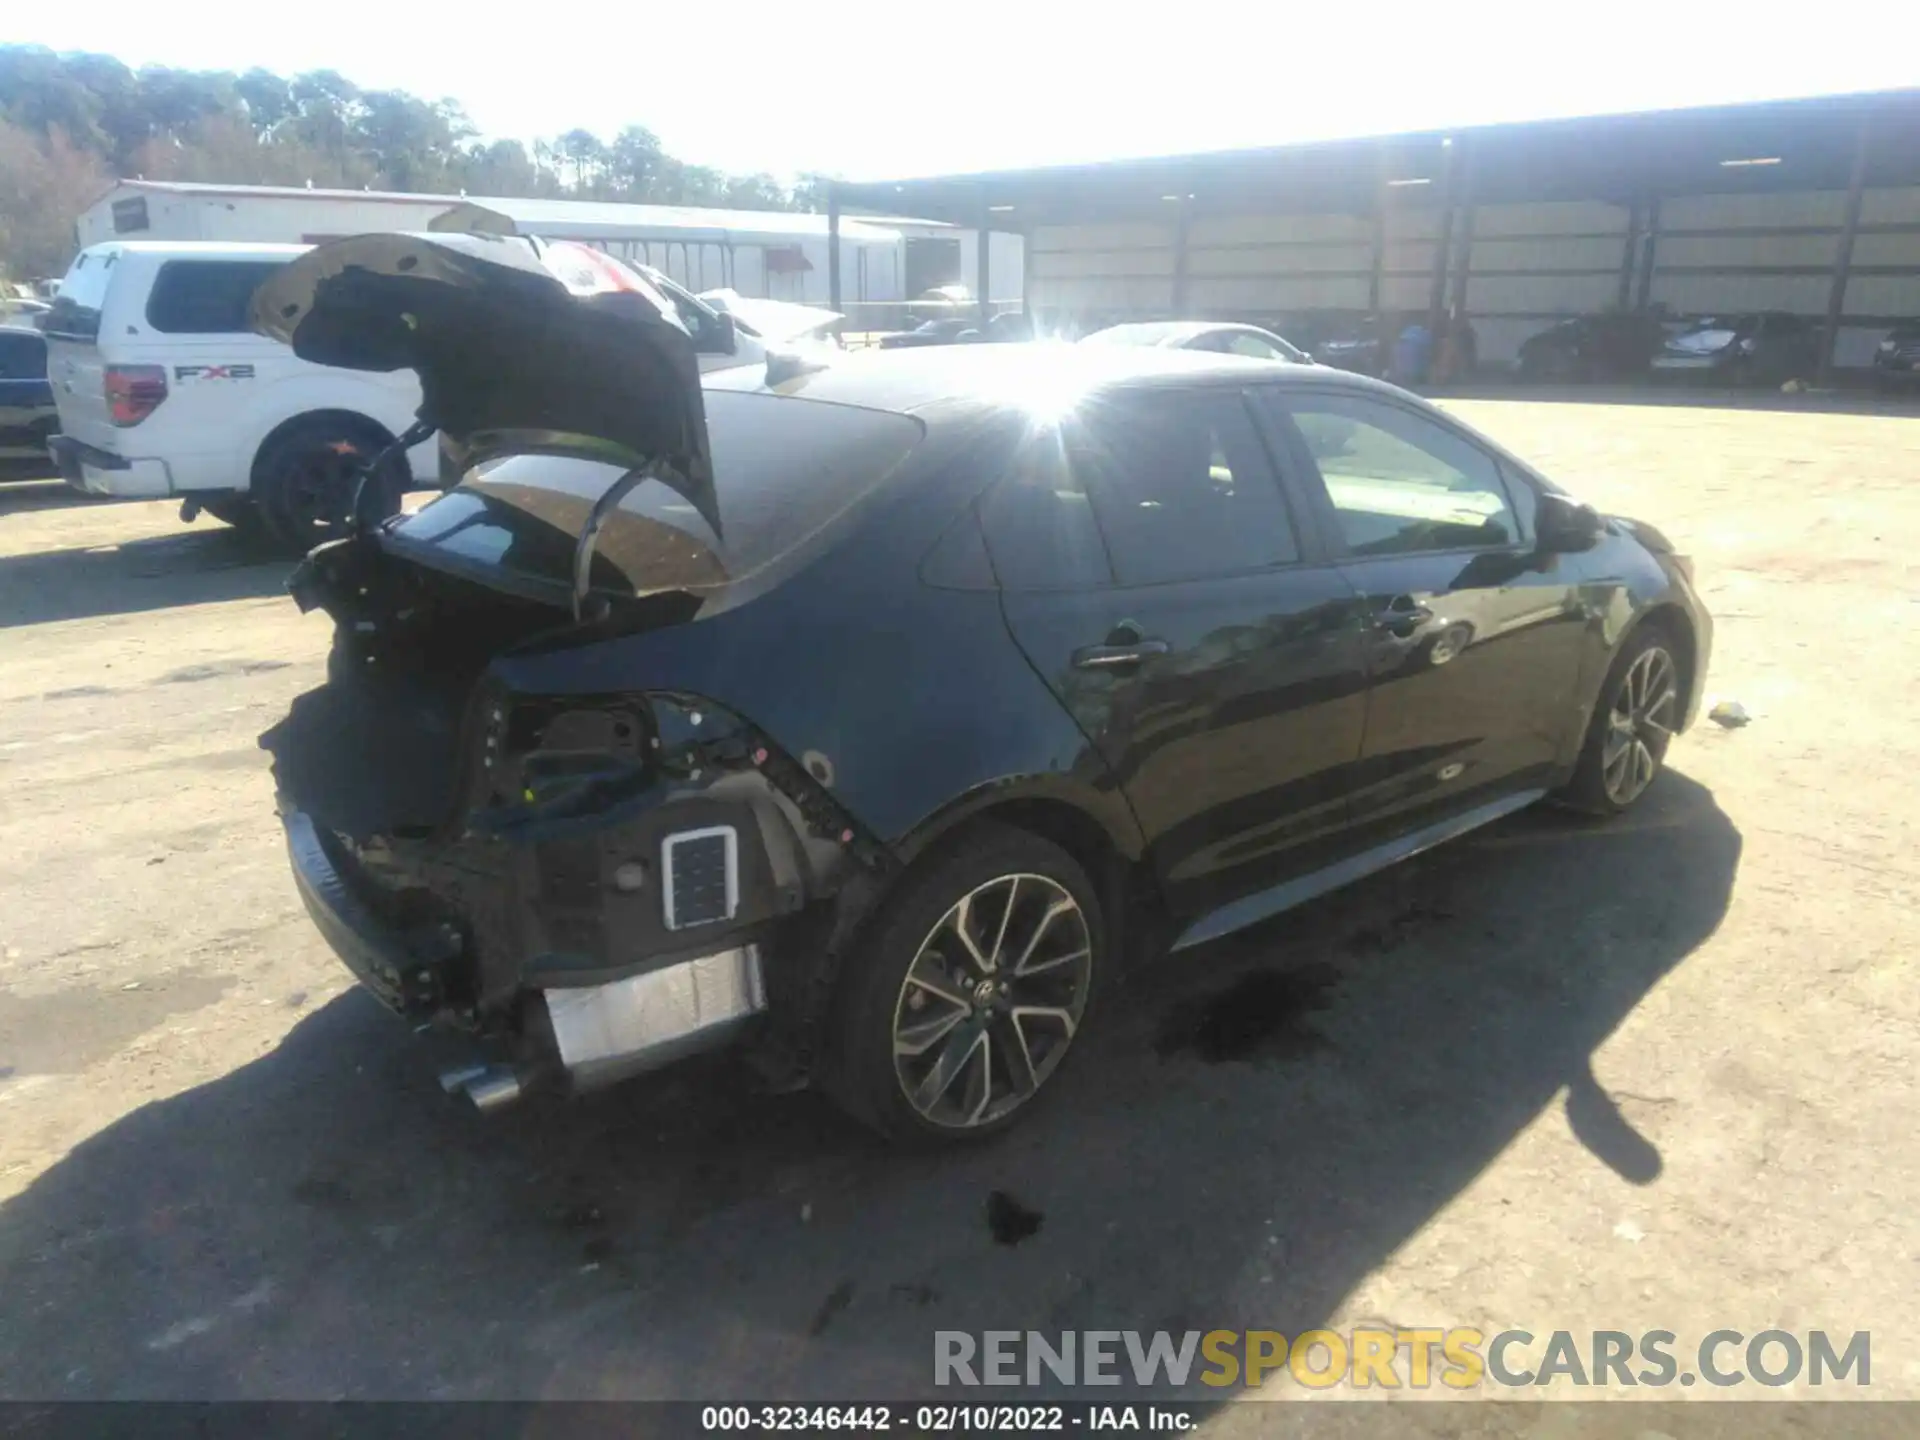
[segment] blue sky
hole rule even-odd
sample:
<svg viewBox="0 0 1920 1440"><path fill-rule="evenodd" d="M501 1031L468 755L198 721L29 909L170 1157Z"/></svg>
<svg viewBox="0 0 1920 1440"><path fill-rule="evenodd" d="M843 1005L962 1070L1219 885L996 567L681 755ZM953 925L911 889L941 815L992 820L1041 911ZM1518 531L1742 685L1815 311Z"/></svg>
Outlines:
<svg viewBox="0 0 1920 1440"><path fill-rule="evenodd" d="M1824 7L1617 0L1586 4L1439 3L1121 4L919 0L653 5L411 5L402 0L336 0L213 5L90 0L86 6L16 4L6 39L112 53L127 61L208 68L337 69L364 86L457 98L489 135L532 137L582 125L608 136L625 123L645 123L681 158L731 169L879 178L1254 145L1439 126L1920 84L1920 5L1875 6L1830 31ZM517 12L526 15L523 34L502 18Z"/></svg>

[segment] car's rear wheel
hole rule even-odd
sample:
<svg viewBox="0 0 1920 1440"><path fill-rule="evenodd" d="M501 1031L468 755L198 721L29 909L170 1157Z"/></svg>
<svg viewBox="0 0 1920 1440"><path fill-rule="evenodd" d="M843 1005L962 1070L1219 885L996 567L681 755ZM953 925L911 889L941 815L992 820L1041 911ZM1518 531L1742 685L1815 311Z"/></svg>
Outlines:
<svg viewBox="0 0 1920 1440"><path fill-rule="evenodd" d="M1631 638L1611 668L1595 709L1581 757L1563 798L1580 809L1604 815L1621 813L1637 801L1657 777L1682 714L1681 671L1670 638L1662 628L1647 628Z"/></svg>
<svg viewBox="0 0 1920 1440"><path fill-rule="evenodd" d="M349 533L354 496L363 466L385 448L386 438L371 427L323 419L291 427L264 446L256 465L253 491L264 525L278 546L301 555L320 543ZM404 486L404 458L368 481L378 489L368 500L368 509L378 518L398 511Z"/></svg>
<svg viewBox="0 0 1920 1440"><path fill-rule="evenodd" d="M1095 892L1082 869L1066 851L1040 836L998 825L980 825L905 881L850 964L837 1015L841 1050L828 1087L850 1112L896 1141L967 1141L996 1133L1023 1116L1056 1075L1083 1027L1105 956L1105 928Z"/></svg>

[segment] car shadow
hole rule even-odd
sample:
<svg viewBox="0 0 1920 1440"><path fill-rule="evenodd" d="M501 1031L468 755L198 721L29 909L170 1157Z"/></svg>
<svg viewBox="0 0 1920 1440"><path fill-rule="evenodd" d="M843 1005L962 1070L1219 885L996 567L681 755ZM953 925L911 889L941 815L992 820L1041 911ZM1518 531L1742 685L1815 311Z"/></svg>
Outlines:
<svg viewBox="0 0 1920 1440"><path fill-rule="evenodd" d="M1268 1328L1291 1334L1319 1323L1544 1112L1558 1108L1593 1165L1649 1186L1673 1163L1594 1078L1594 1050L1722 921L1740 859L1741 837L1705 788L1675 772L1614 825L1531 811L1251 931L1162 963L1102 998L1100 1017L1044 1107L1004 1138L955 1153L890 1152L813 1095L759 1095L738 1064L713 1057L570 1104L536 1098L486 1120L444 1098L432 1077L447 1044L414 1036L356 990L302 1019L273 1051L207 1084L141 1107L75 1147L0 1210L0 1389L4 1397L911 1398L931 1392L935 1331Z"/></svg>
<svg viewBox="0 0 1920 1440"><path fill-rule="evenodd" d="M0 556L0 628L270 596L282 593L292 562L272 554L243 534L223 525L210 525L194 530L97 547L61 549Z"/></svg>

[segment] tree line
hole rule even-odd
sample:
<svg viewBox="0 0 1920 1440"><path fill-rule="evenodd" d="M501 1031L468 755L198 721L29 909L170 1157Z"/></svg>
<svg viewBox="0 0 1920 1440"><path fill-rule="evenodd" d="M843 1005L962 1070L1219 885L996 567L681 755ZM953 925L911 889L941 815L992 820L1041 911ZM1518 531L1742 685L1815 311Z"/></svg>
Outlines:
<svg viewBox="0 0 1920 1440"><path fill-rule="evenodd" d="M333 70L312 71L288 77L257 68L241 73L148 66L135 70L108 55L58 54L41 46L0 45L0 271L18 278L62 274L74 248L74 221L115 177L524 197L548 197L762 209L821 209L825 192L817 176L788 187L771 174L732 174L678 160L645 126L630 125L609 141L581 128L528 144L512 139L484 141L457 100L427 100L400 90L364 90Z"/></svg>

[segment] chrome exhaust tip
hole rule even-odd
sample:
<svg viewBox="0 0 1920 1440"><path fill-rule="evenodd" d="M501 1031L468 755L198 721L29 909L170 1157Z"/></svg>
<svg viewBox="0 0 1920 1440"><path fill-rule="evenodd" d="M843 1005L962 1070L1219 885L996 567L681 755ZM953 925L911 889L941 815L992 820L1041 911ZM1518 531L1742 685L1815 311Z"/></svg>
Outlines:
<svg viewBox="0 0 1920 1440"><path fill-rule="evenodd" d="M462 1087L467 1097L481 1113L494 1113L507 1107L521 1098L524 1092L522 1077L515 1069L505 1066L490 1066L483 1069L480 1075L466 1081Z"/></svg>
<svg viewBox="0 0 1920 1440"><path fill-rule="evenodd" d="M465 1090L468 1085L485 1077L492 1067L485 1064L476 1063L443 1072L438 1078L444 1092L450 1096Z"/></svg>

